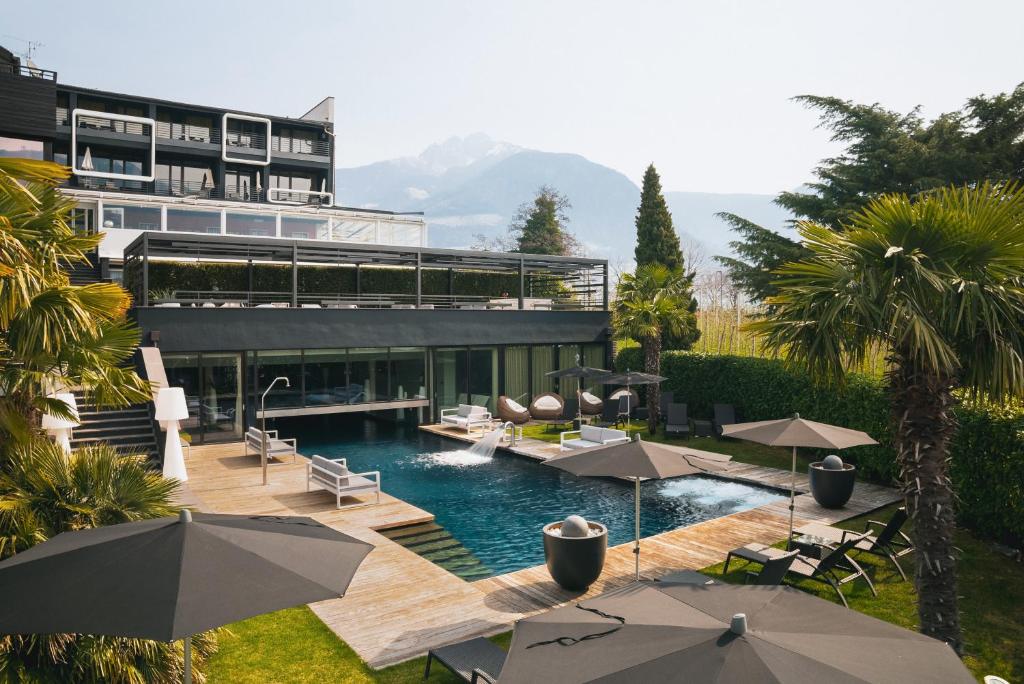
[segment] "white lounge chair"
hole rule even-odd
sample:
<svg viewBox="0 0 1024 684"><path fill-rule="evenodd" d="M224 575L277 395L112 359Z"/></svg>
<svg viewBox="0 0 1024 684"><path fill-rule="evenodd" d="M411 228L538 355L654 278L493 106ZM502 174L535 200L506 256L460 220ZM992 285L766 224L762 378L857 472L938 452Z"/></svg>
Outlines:
<svg viewBox="0 0 1024 684"><path fill-rule="evenodd" d="M362 502L341 506L341 496L351 496L358 493L371 492L376 492L376 503L380 503L381 479L379 471L372 471L361 473L353 473L348 470L346 458L328 459L314 454L307 466L307 493L313 485L335 494L337 509L368 505Z"/></svg>
<svg viewBox="0 0 1024 684"><path fill-rule="evenodd" d="M247 456L252 452L260 456L264 440L267 444L267 452L268 462L273 458L280 459L284 456L291 455L293 464L297 453L297 442L294 438L284 439L278 437L278 430L269 430L264 432L257 428L251 426L246 433L245 440L245 452Z"/></svg>
<svg viewBox="0 0 1024 684"><path fill-rule="evenodd" d="M492 418L491 413L487 411L486 407L467 404L459 404L458 408L450 409L442 409L440 421L442 425L451 425L465 430L469 435L472 431L477 426L482 430L490 425Z"/></svg>
<svg viewBox="0 0 1024 684"><path fill-rule="evenodd" d="M560 433L560 449L564 451L594 447L623 442L628 442L629 438L624 430L584 425L577 431L569 431ZM580 435L576 438L567 438L572 435Z"/></svg>

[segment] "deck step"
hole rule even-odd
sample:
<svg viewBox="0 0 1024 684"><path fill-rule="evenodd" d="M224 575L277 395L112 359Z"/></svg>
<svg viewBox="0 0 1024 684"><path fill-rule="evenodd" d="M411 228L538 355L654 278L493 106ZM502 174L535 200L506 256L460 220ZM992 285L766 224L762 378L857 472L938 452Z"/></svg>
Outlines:
<svg viewBox="0 0 1024 684"><path fill-rule="evenodd" d="M422 524L410 525L382 530L378 530L380 534L394 541L415 537L422 534L444 529L440 526L433 522L428 522Z"/></svg>
<svg viewBox="0 0 1024 684"><path fill-rule="evenodd" d="M493 576L493 571L482 563L475 555L444 528L435 522L428 522L390 528L378 531L383 535L460 578L469 581L481 579Z"/></svg>

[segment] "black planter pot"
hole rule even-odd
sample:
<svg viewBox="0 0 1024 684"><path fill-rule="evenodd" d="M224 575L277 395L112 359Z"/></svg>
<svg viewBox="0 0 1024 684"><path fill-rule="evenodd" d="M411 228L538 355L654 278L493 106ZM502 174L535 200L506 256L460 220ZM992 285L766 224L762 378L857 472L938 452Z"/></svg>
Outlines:
<svg viewBox="0 0 1024 684"><path fill-rule="evenodd" d="M588 522L590 529L597 533L586 537L563 537L550 531L560 530L562 522L555 522L544 526L543 533L546 565L554 581L563 588L572 591L584 591L601 575L605 558L607 545L607 528L599 523Z"/></svg>
<svg viewBox="0 0 1024 684"><path fill-rule="evenodd" d="M849 464L844 464L842 470L832 470L823 468L821 462L814 462L809 465L809 475L811 492L814 498L821 506L831 509L842 508L849 500L853 492L855 480L855 467Z"/></svg>

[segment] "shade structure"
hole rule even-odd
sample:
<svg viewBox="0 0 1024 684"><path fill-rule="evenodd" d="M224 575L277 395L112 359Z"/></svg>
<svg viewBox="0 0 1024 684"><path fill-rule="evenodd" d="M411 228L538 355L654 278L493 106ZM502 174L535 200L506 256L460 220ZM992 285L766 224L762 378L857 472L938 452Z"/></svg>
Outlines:
<svg viewBox="0 0 1024 684"><path fill-rule="evenodd" d="M575 378L580 380L589 379L600 379L609 374L608 370L582 366L574 366L574 367L552 371L545 374L547 377L560 378ZM580 396L582 389L579 382L577 388L577 418L582 419L582 408L580 400Z"/></svg>
<svg viewBox="0 0 1024 684"><path fill-rule="evenodd" d="M919 683L966 683L975 681L951 648L939 641L859 613L789 587L668 584L640 582L579 603L518 621L499 682L505 684L548 681L569 684L588 682L715 682L719 684L774 682L788 684L912 682Z"/></svg>
<svg viewBox="0 0 1024 684"><path fill-rule="evenodd" d="M718 471L725 469L728 458L710 454L701 455L691 450L674 449L641 440L637 434L632 441L579 450L543 461L545 465L555 467L578 476L630 478L634 481L635 493L635 577L639 580L640 526L640 482L644 479L662 479Z"/></svg>
<svg viewBox="0 0 1024 684"><path fill-rule="evenodd" d="M636 371L632 371L628 370L623 373L610 373L598 379L603 384L625 385L628 390L631 385L643 385L656 384L666 380L667 378L662 376ZM627 430L629 421L627 419ZM628 398L627 400L627 410L628 408Z"/></svg>
<svg viewBox="0 0 1024 684"><path fill-rule="evenodd" d="M879 444L865 432L802 419L797 413L791 418L724 425L722 429L722 437L731 437L773 446L792 447L789 535L786 540L791 539L794 525L794 510L797 447L839 449L857 446Z"/></svg>
<svg viewBox="0 0 1024 684"><path fill-rule="evenodd" d="M304 517L191 514L184 510L180 516L147 520L61 534L0 563L0 590L5 598L0 608L0 634L75 633L131 637L163 641L184 639L187 647L191 635L259 614L344 595L357 568L373 546Z"/></svg>

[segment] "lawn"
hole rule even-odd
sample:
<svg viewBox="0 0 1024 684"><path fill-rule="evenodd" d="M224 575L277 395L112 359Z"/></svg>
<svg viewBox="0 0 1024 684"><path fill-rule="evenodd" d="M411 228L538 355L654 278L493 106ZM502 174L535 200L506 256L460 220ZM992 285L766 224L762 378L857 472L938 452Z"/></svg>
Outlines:
<svg viewBox="0 0 1024 684"><path fill-rule="evenodd" d="M307 607L301 607L247 620L230 626L230 632L220 638L220 650L211 661L210 684L278 682L282 683L367 682L390 684L421 682L425 658L420 658L375 672L366 667L355 653L320 622ZM1011 681L1024 681L1024 610L1024 567L993 551L990 545L959 529L956 544L963 551L959 567L962 619L967 648L966 665L976 675L997 674ZM853 609L914 630L917 623L915 596L911 582L902 582L895 570L879 559L862 553L858 558L867 569L880 595L874 599L864 583L857 582L842 588ZM742 584L747 568L739 561L723 579L721 564L702 570L710 576ZM862 529L867 518L886 520L895 506L840 524L849 529ZM795 585L828 600L838 601L828 587L803 580ZM456 682L442 667L434 667L430 682ZM901 559L905 569L912 573L912 556ZM507 647L509 633L493 638L498 643Z"/></svg>

